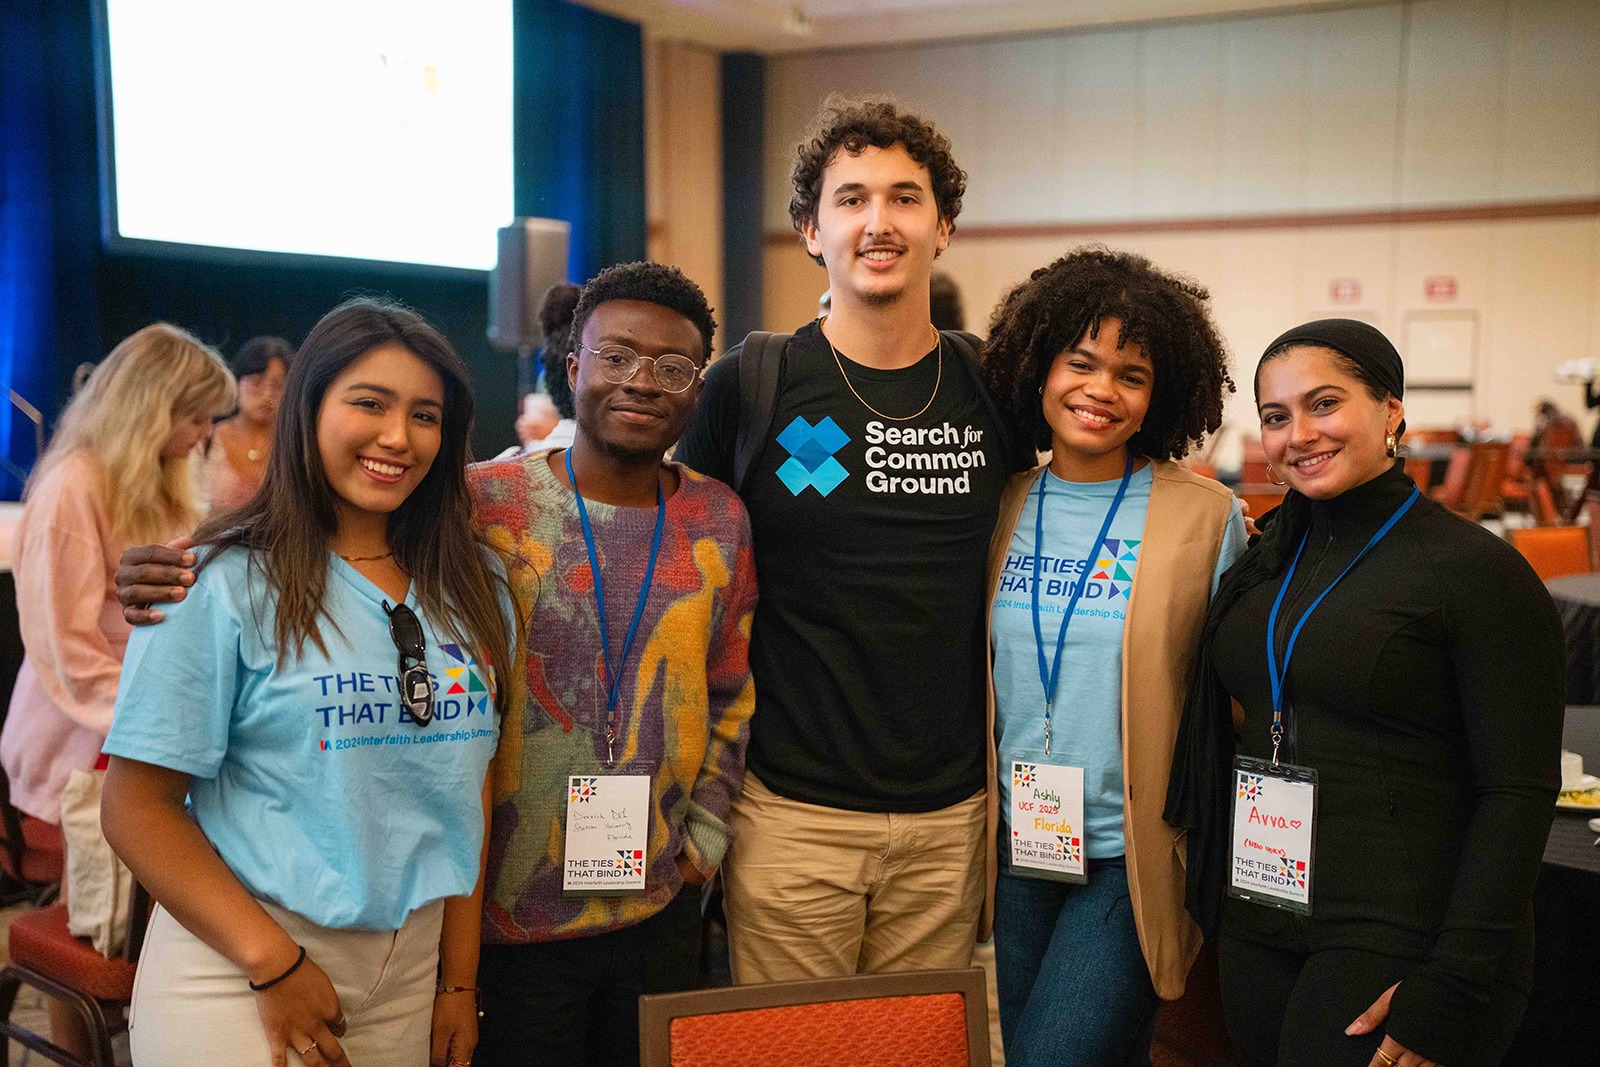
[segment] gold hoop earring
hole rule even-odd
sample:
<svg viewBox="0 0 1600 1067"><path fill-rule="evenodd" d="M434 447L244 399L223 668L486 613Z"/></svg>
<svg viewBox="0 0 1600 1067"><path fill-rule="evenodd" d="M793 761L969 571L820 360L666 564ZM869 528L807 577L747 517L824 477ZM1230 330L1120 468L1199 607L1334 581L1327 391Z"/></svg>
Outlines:
<svg viewBox="0 0 1600 1067"><path fill-rule="evenodd" d="M1387 457L1392 459L1397 457L1398 442L1397 437L1394 431L1390 431L1386 436L1385 441L1386 451Z"/></svg>
<svg viewBox="0 0 1600 1067"><path fill-rule="evenodd" d="M1271 484L1283 486L1288 484L1286 480L1281 481L1276 478L1274 468L1269 462L1266 467L1269 481Z"/></svg>

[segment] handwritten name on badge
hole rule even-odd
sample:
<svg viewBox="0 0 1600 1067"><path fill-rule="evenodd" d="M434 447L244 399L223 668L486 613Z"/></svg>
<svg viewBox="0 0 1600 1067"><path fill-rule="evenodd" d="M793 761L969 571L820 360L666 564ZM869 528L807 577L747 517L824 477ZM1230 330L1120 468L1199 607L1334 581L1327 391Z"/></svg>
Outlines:
<svg viewBox="0 0 1600 1067"><path fill-rule="evenodd" d="M1295 781L1236 767L1230 887L1231 894L1294 910L1308 910L1310 903L1315 786L1309 782Z"/></svg>
<svg viewBox="0 0 1600 1067"><path fill-rule="evenodd" d="M612 894L642 892L645 884L650 795L650 775L574 775L568 777L565 855L563 863L563 891L570 893L599 893Z"/></svg>
<svg viewBox="0 0 1600 1067"><path fill-rule="evenodd" d="M1014 872L1071 881L1082 881L1086 878L1083 833L1083 768L1053 765L1039 760L1012 760L1011 765L1012 783L1009 822L1011 829L1010 854Z"/></svg>

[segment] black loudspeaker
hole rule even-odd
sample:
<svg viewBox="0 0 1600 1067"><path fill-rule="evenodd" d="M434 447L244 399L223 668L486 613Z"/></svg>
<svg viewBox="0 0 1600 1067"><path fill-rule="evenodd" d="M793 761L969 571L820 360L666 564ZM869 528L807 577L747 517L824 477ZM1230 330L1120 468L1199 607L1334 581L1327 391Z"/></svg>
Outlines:
<svg viewBox="0 0 1600 1067"><path fill-rule="evenodd" d="M543 340L537 312L543 295L553 285L567 280L570 223L564 221L533 217L519 217L510 225L499 229L497 263L489 278L488 337L492 345L505 350L531 349Z"/></svg>

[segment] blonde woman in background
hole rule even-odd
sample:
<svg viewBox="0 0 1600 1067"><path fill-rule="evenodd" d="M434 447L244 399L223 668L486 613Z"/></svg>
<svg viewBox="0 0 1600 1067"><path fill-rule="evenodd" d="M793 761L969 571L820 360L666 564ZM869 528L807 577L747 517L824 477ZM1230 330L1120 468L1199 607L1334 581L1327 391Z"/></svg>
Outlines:
<svg viewBox="0 0 1600 1067"><path fill-rule="evenodd" d="M29 479L14 551L20 629L26 651L0 738L0 762L9 778L12 802L23 812L55 825L60 823L60 795L71 770L94 768L110 726L129 627L123 619L112 578L120 553L129 546L189 534L200 520L195 447L209 436L213 418L234 406L236 383L217 353L181 329L159 322L128 337L98 366L63 413L52 442Z"/></svg>

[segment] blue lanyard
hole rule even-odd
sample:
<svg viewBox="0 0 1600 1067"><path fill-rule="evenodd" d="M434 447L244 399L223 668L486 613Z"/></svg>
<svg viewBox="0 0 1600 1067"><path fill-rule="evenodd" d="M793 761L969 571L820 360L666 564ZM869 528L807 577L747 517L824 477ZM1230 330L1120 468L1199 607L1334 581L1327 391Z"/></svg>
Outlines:
<svg viewBox="0 0 1600 1067"><path fill-rule="evenodd" d="M1310 616L1325 598L1363 557L1386 536L1411 507L1420 495L1420 489L1415 487L1411 493L1344 569L1312 602L1292 629L1285 651L1281 670L1278 664L1275 648L1275 636L1280 608L1308 539L1310 530L1305 534L1287 572L1270 612L1266 637L1273 716L1271 730L1273 746L1272 765L1278 765L1278 751L1283 737L1282 714L1284 689L1291 659L1298 637Z"/></svg>
<svg viewBox="0 0 1600 1067"><path fill-rule="evenodd" d="M1084 569L1070 599L1057 636L1053 664L1047 666L1040 611L1039 594L1042 559L1041 555L1046 488L1050 475L1048 469L1040 474L1035 542L1033 556L1032 614L1040 674L1045 696L1045 755L1051 754L1053 701L1059 674L1066 635L1076 607L1088 582L1091 565L1107 536L1131 480L1133 462L1131 452L1127 457L1123 476L1097 537L1088 554Z"/></svg>
<svg viewBox="0 0 1600 1067"><path fill-rule="evenodd" d="M617 735L617 714L623 670L636 637L645 607L660 549L664 525L664 493L658 477L657 488L657 513L646 573L623 645L617 668L612 670L602 572L598 559L592 525L573 470L570 447L564 453L566 470L573 489L592 573L599 624L603 661L608 688L605 736L608 748L608 764L614 763L614 746Z"/></svg>

